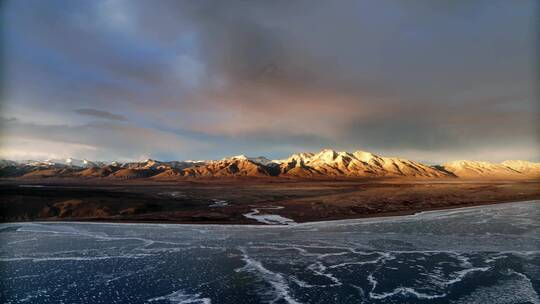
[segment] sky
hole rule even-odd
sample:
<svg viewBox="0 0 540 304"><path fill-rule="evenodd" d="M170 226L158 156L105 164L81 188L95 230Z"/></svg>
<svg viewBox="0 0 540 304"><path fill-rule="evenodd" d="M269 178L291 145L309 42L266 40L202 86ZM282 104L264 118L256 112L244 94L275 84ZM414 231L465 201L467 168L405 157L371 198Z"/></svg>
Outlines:
<svg viewBox="0 0 540 304"><path fill-rule="evenodd" d="M74 0L56 1L6 0L0 7L1 29L0 158L15 159L84 158L98 160L137 160L152 158L163 160L216 159L239 154L283 158L293 153L331 148L341 151L363 150L386 156L396 156L429 163L439 163L459 159L498 161L513 159L540 161L538 30L538 2L534 0L509 1L503 0L445 1L420 0L254 1Z"/></svg>

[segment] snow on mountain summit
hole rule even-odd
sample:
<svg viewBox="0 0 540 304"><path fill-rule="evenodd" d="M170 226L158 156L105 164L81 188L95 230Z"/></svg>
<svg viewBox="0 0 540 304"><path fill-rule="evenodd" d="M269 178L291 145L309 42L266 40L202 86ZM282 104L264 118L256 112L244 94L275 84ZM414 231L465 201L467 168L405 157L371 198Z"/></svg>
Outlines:
<svg viewBox="0 0 540 304"><path fill-rule="evenodd" d="M520 160L507 160L501 163L501 164L509 168L517 171L540 175L540 163L536 163L528 161Z"/></svg>
<svg viewBox="0 0 540 304"><path fill-rule="evenodd" d="M451 175L436 168L412 161L394 158L381 157L371 153L362 151L357 151L352 153L348 152L337 151L330 149L324 149L318 153L306 153L294 154L290 157L282 162L282 172L296 176L311 176L315 175L326 176L354 176L358 177L365 176L397 176L420 177L442 177Z"/></svg>
<svg viewBox="0 0 540 304"><path fill-rule="evenodd" d="M265 166L269 166L277 164L273 161L267 158L262 156L256 157L249 157L245 155L241 154L243 155L238 155L227 158L224 158L224 160L245 160L260 164Z"/></svg>
<svg viewBox="0 0 540 304"><path fill-rule="evenodd" d="M531 162L510 160L499 164L483 161L459 160L447 163L442 166L446 171L451 172L459 177L466 178L521 178L525 176L535 178L540 177L540 164Z"/></svg>
<svg viewBox="0 0 540 304"><path fill-rule="evenodd" d="M540 178L540 163L518 160L510 160L498 163L464 160L449 162L440 166L432 166L409 160L395 157L384 157L369 152L358 150L354 152L338 151L331 149L324 149L316 153L306 152L293 154L286 159L278 160L271 160L263 156L251 157L242 154L218 160L200 161L161 161L150 159L138 162L115 162L109 163L72 158L62 159L51 159L44 161L11 161L3 160L0 164L0 169L11 170L4 176L22 176L26 174L39 175L31 172L42 170L48 170L49 174L55 175L55 170L64 176L71 174L77 176L96 177L141 178L150 177L158 179L167 179L181 177L274 176L308 178L337 177L368 177L437 178L492 179L535 179Z"/></svg>

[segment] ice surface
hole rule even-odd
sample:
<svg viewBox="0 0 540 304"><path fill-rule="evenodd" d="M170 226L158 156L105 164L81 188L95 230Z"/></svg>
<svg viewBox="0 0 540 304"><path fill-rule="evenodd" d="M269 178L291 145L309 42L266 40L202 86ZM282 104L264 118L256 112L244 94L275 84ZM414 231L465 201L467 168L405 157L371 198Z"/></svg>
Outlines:
<svg viewBox="0 0 540 304"><path fill-rule="evenodd" d="M147 302L167 301L170 303L186 304L191 303L196 304L194 303L205 304L211 304L211 300L208 298L200 298L200 294L189 294L182 291L176 291L172 293L164 296L156 297L148 300Z"/></svg>
<svg viewBox="0 0 540 304"><path fill-rule="evenodd" d="M268 210L258 208L248 215L274 225L230 225L118 224L65 222L49 223L8 223L0 225L0 303L313 303L539 303L540 269L540 201L531 201L451 210L427 212L409 216L284 225L292 222L268 217L278 206L268 206Z"/></svg>

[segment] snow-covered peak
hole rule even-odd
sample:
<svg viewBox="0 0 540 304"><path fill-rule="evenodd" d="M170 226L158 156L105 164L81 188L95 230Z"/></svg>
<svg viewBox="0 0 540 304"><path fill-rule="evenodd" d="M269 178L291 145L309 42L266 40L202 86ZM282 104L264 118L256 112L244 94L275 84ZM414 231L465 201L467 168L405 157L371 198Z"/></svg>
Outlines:
<svg viewBox="0 0 540 304"><path fill-rule="evenodd" d="M164 168L168 167L169 163L159 161L149 158L143 161L130 163L125 163L121 166L132 169L155 169Z"/></svg>
<svg viewBox="0 0 540 304"><path fill-rule="evenodd" d="M0 168L8 167L12 166L16 166L18 163L14 161L8 160L0 159Z"/></svg>
<svg viewBox="0 0 540 304"><path fill-rule="evenodd" d="M540 164L528 161L522 160L506 160L501 163L502 165L507 166L512 168L517 167L521 167L525 168L532 167L536 167L540 166Z"/></svg>
<svg viewBox="0 0 540 304"><path fill-rule="evenodd" d="M488 168L495 167L498 165L496 164L484 161L463 160L457 160L455 161L449 162L444 164L445 167L466 168Z"/></svg>
<svg viewBox="0 0 540 304"><path fill-rule="evenodd" d="M535 175L539 175L540 177L540 163L536 163L528 161L520 160L507 160L501 163L502 165L511 169L517 171L524 173L531 173Z"/></svg>
<svg viewBox="0 0 540 304"><path fill-rule="evenodd" d="M330 149L325 149L315 153L306 152L294 154L283 160L271 160L265 157L250 157L242 154L220 160L198 161L159 161L152 159L136 162L115 163L92 161L85 159L80 160L75 158L59 159L50 159L43 161L0 161L0 168L11 166L20 167L24 170L43 169L70 169L64 171L75 172L80 169L105 167L109 165L130 169L145 169L149 171L163 172L173 169L177 172L188 169L190 176L215 174L222 176L238 174L230 170L232 165L238 165L244 174L254 174L307 177L313 176L390 177L443 177L476 178L540 178L540 164L522 160L508 160L501 163L493 163L484 161L462 160L450 162L440 166L432 166L409 160L395 157L385 157L359 150L351 153L338 151Z"/></svg>
<svg viewBox="0 0 540 304"><path fill-rule="evenodd" d="M346 166L352 161L363 161L365 162L371 159L373 156L371 153L359 151L352 153L340 151L336 151L331 149L324 149L317 153L304 153L294 154L286 160L281 162L290 163L294 162L298 164L302 164L318 166L327 165L337 165Z"/></svg>
<svg viewBox="0 0 540 304"><path fill-rule="evenodd" d="M227 158L222 159L225 160L245 160L260 164L266 166L277 164L274 161L270 160L267 158L262 156L256 157L249 157L245 155L237 155Z"/></svg>
<svg viewBox="0 0 540 304"><path fill-rule="evenodd" d="M360 161L368 163L369 162L375 158L379 158L379 157L369 152L358 150L354 152L353 153L354 157Z"/></svg>
<svg viewBox="0 0 540 304"><path fill-rule="evenodd" d="M276 160L273 162L282 163L290 163L305 164L309 162L313 157L316 154L309 152L303 152L301 153L294 154L289 157L289 158L282 160Z"/></svg>
<svg viewBox="0 0 540 304"><path fill-rule="evenodd" d="M341 152L336 152L335 150L329 149L323 149L322 151L317 154L313 157L312 161L320 161L328 163L333 162L334 162L337 157Z"/></svg>
<svg viewBox="0 0 540 304"><path fill-rule="evenodd" d="M269 166L277 164L275 162L265 157L261 156L258 157L250 158L249 159L250 161L261 164L265 166Z"/></svg>
<svg viewBox="0 0 540 304"><path fill-rule="evenodd" d="M226 158L223 159L225 160L246 160L250 159L246 156L242 154L243 155L238 155Z"/></svg>
<svg viewBox="0 0 540 304"><path fill-rule="evenodd" d="M72 158L67 158L64 163L64 164L68 166L79 167L85 167L86 165L85 161L84 160L80 160Z"/></svg>
<svg viewBox="0 0 540 304"><path fill-rule="evenodd" d="M309 163L314 164L328 164L347 165L351 161L357 159L352 153L341 151L337 151L329 149L325 149L320 152L309 159Z"/></svg>
<svg viewBox="0 0 540 304"><path fill-rule="evenodd" d="M443 166L445 170L451 172L457 176L460 177L474 178L479 177L505 177L509 178L521 176L523 169L519 169L513 168L507 165L493 163L482 161L458 160L460 161L455 161L444 164Z"/></svg>

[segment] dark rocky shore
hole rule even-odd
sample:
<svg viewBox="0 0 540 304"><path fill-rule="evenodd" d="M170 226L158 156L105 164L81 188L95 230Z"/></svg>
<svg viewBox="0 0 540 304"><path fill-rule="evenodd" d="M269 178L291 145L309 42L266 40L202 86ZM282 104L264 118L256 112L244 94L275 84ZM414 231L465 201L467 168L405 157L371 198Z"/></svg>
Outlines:
<svg viewBox="0 0 540 304"><path fill-rule="evenodd" d="M0 218L2 222L21 221L90 221L242 224L256 224L257 222L244 216L255 208L278 206L283 208L262 209L261 213L274 214L300 222L357 218L415 213L419 211L450 208L504 202L540 199L540 181L501 181L493 182L485 181L449 182L419 181L325 180L295 180L241 179L217 179L165 182L133 181L120 181L116 182L95 180L88 181L61 179L38 180L33 182L7 179L0 182Z"/></svg>

